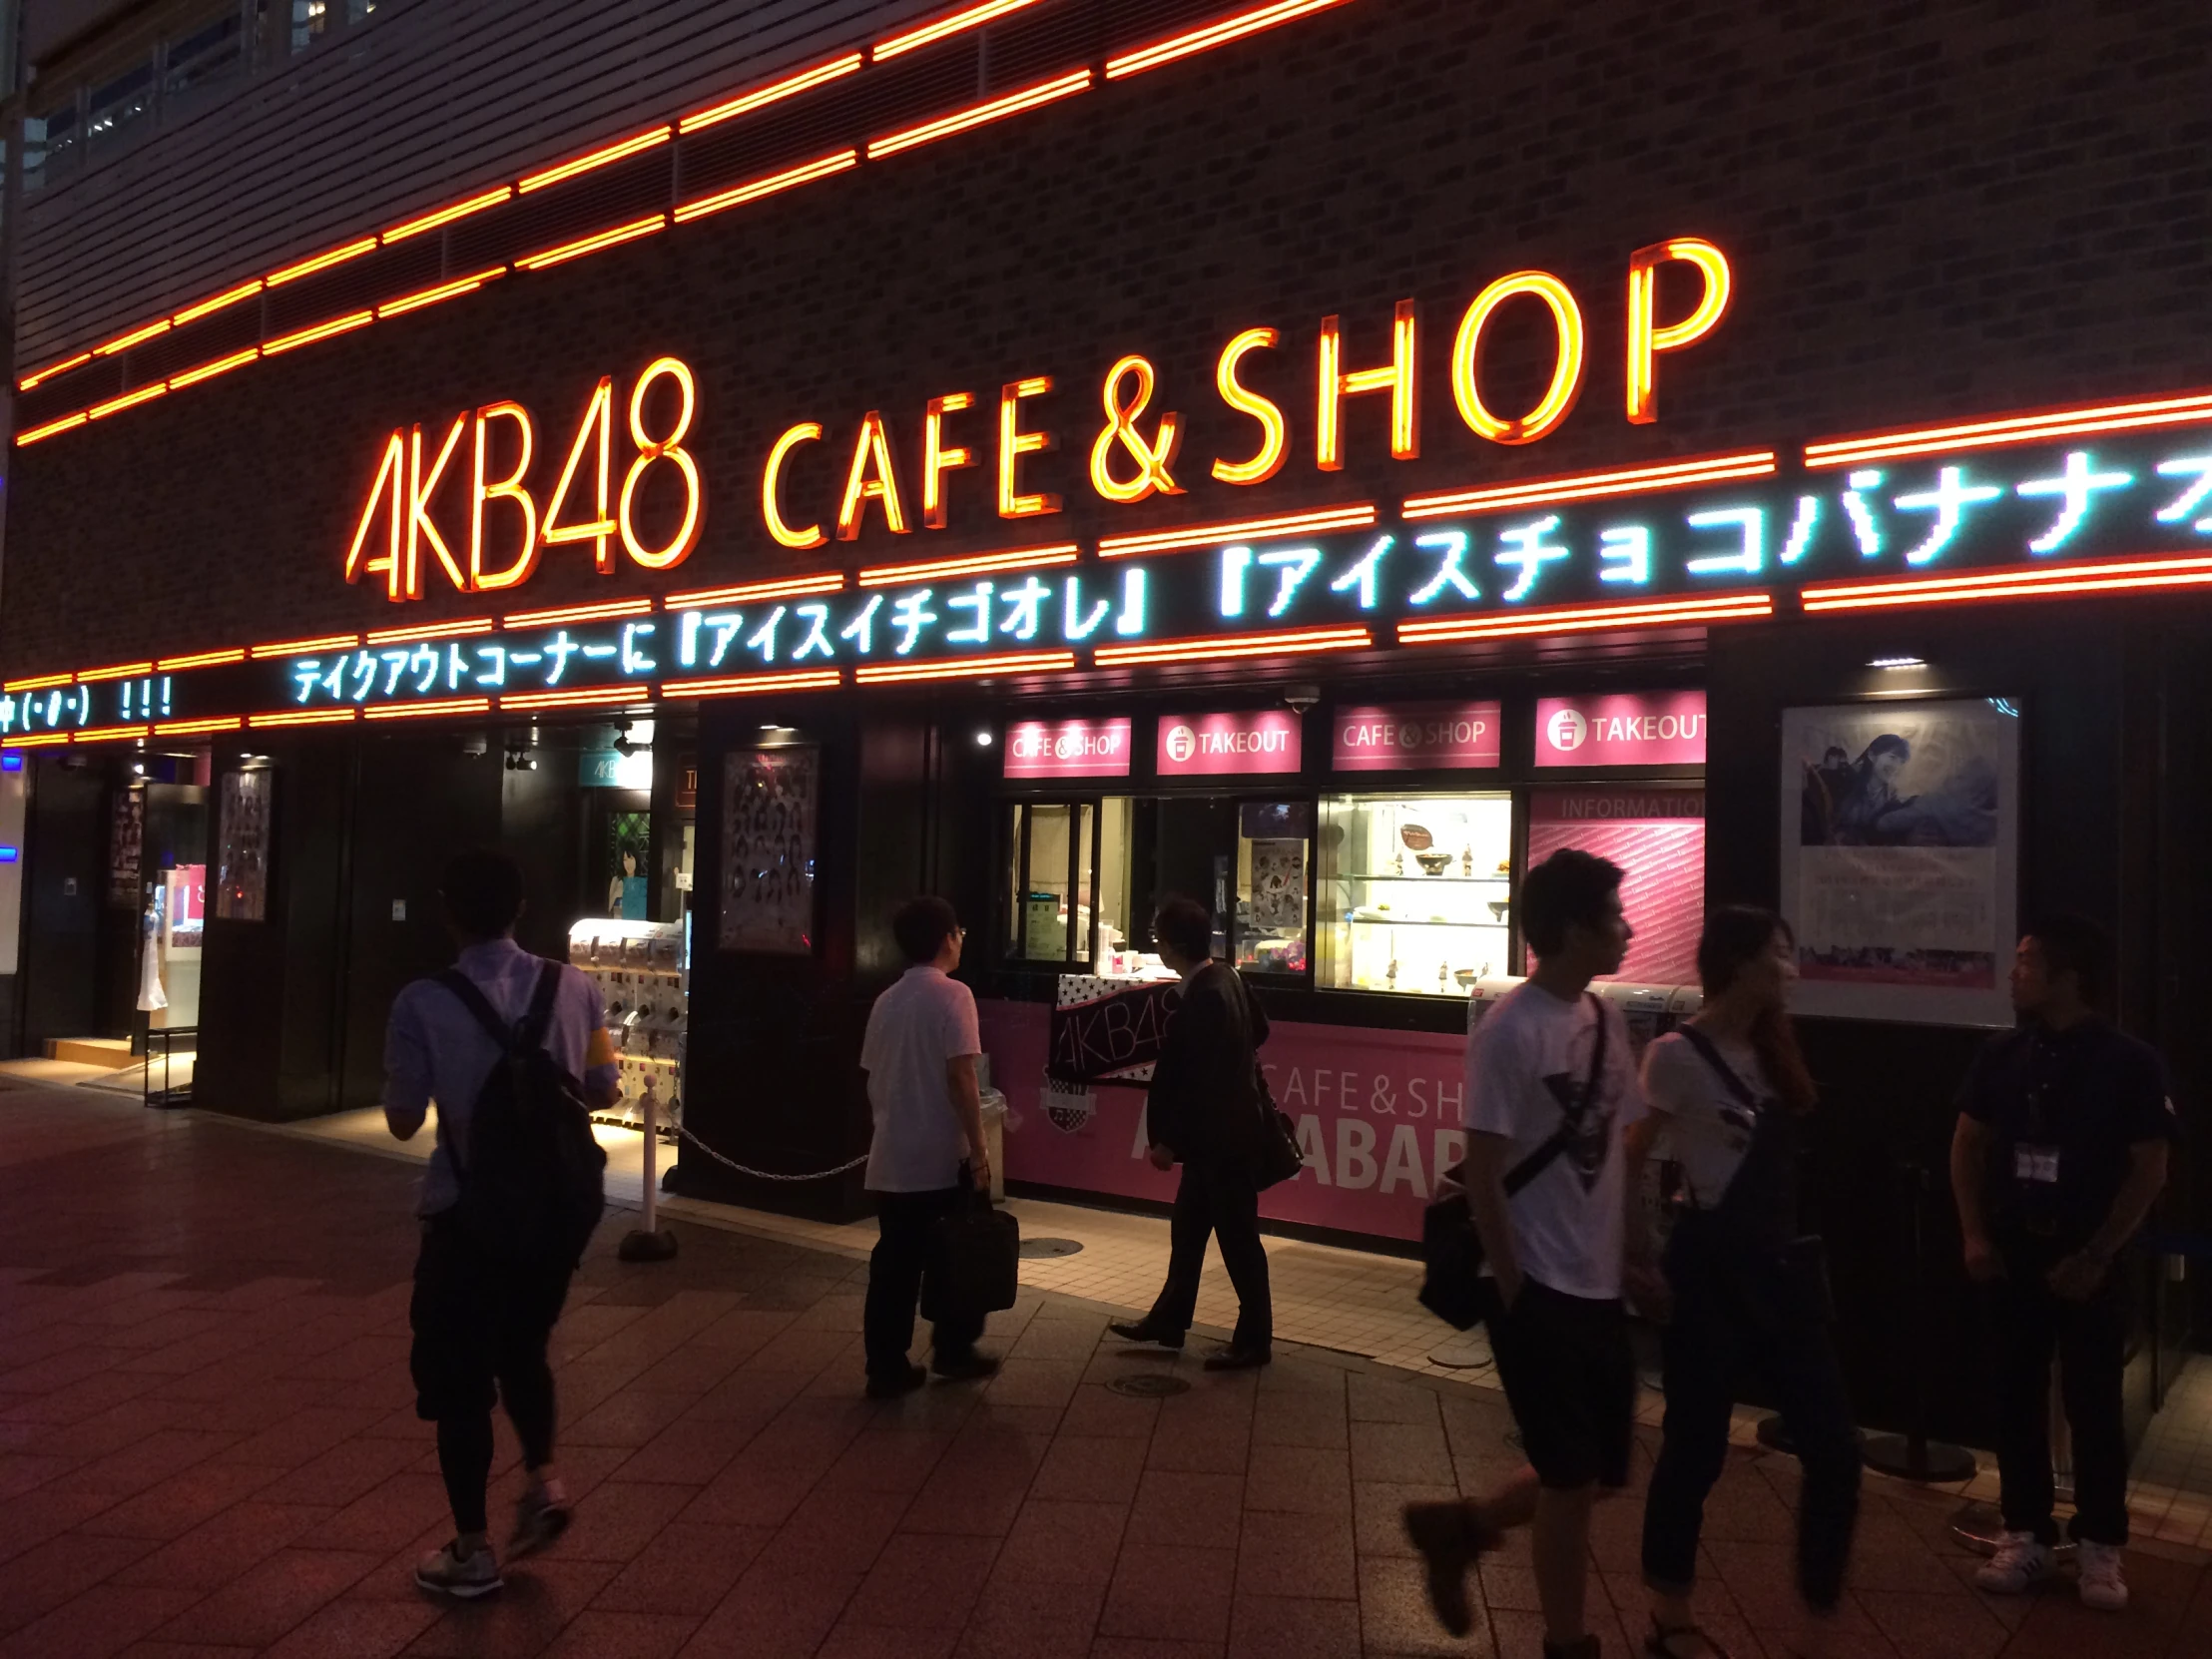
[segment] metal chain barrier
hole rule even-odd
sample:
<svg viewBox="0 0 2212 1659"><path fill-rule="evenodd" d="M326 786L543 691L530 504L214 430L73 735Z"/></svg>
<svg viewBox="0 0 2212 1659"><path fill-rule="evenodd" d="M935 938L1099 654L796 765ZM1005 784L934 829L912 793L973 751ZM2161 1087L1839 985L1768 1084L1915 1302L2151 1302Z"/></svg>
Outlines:
<svg viewBox="0 0 2212 1659"><path fill-rule="evenodd" d="M671 1124L682 1139L723 1165L751 1178L773 1182L793 1183L825 1179L843 1174L864 1164L869 1154L864 1153L838 1166L825 1171L796 1174L769 1172L750 1168L724 1155L700 1139L681 1123Z"/></svg>

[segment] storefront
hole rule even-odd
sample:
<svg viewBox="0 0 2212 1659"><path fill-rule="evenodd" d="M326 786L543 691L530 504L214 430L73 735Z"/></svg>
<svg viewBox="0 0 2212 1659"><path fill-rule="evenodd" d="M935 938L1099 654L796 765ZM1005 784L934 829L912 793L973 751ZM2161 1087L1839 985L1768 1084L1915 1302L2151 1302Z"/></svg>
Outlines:
<svg viewBox="0 0 2212 1659"><path fill-rule="evenodd" d="M1888 59L1839 46L1835 73L1774 103L1791 136L1738 167L1578 147L1562 127L1515 143L1541 212L1470 187L1500 141L1468 112L1464 56L1435 51L1434 18L1354 4L1166 38L1169 25L1080 0L838 60L392 227L24 380L11 483L0 737L30 776L19 1040L67 1034L43 1010L121 975L80 940L130 767L200 795L201 1102L271 1118L375 1099L390 993L438 965L435 871L454 847L498 840L532 877L532 948L570 953L635 1037L634 1095L680 1098L686 1127L723 1160L797 1177L865 1148L857 1035L897 966L888 918L917 889L949 895L967 921L1016 1183L1118 1203L1158 1202L1140 1151L1142 1022L1163 1012L1144 959L1152 904L1183 892L1276 1021L1274 1084L1310 1168L1268 1203L1278 1223L1396 1248L1454 1153L1468 1020L1524 968L1514 899L1550 849L1581 845L1627 869L1638 935L1619 984L1640 1030L1684 1010L1701 907L1777 905L1800 935L1807 1044L1827 1101L1812 1220L1834 1243L1855 1391L1869 1422L1896 1424L1921 1371L1953 1433L1981 1407L1938 1184L1953 1092L1976 1044L2006 1021L2004 974L2021 918L2082 910L2124 945L2119 1014L2166 1047L2192 1117L2211 1078L2193 747L2212 697L2212 337L2201 286L2108 263L2059 274L2019 210L1971 234L2010 302L2064 318L2063 352L1995 340L1920 240L1981 200L1971 168L1843 241L1777 230L1777 204L1823 202L1870 147L1902 170L1927 158L1865 135ZM684 1191L849 1216L859 1175L759 1180L687 1147ZM1621 50L1598 7L1556 24L1570 43L1498 61L1486 101L1557 95L1530 65ZM2192 1289L2144 1265L2140 1407L2186 1335ZM1255 147L1223 111L1342 109ZM1698 38L1646 42L1684 99L1705 84ZM2181 154L2166 129L2195 118L2147 96L2133 156ZM178 998L189 907L170 897L160 960ZM1930 1286L1936 1318L1898 1343L1898 1285ZM2212 1180L2176 1185L2173 1224L2203 1226ZM85 1000L68 1020L119 1021L128 1000Z"/></svg>

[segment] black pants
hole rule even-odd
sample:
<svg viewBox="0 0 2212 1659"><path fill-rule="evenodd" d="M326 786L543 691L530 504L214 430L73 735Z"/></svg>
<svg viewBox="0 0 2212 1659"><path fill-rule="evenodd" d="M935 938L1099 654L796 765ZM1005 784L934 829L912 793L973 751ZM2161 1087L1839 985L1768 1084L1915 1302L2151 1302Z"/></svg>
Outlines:
<svg viewBox="0 0 2212 1659"><path fill-rule="evenodd" d="M2116 1269L2085 1302L2064 1302L2051 1292L2044 1277L2065 1253L2052 1242L2022 1238L2001 1247L2006 1276L1989 1287L2000 1365L1998 1450L2003 1522L2008 1530L2032 1532L2045 1544L2057 1541L2048 1422L2051 1361L2057 1354L2065 1414L2071 1433L2076 1513L2069 1528L2073 1538L2121 1546L2129 1539L2125 1497L2128 1465L2123 1416L2123 1377L2128 1319L2127 1299Z"/></svg>
<svg viewBox="0 0 2212 1659"><path fill-rule="evenodd" d="M565 1299L572 1269L565 1264L524 1266L491 1259L447 1216L425 1222L409 1308L413 1339L409 1361L418 1417L435 1422L441 1472L458 1532L471 1533L486 1529L486 1490L493 1451L492 1406L502 1402L521 1439L526 1467L537 1469L552 1461L556 1423L555 1389L546 1350Z"/></svg>
<svg viewBox="0 0 2212 1659"><path fill-rule="evenodd" d="M1695 1217L1684 1217L1668 1247L1666 1269L1676 1305L1663 1339L1665 1405L1662 1445L1651 1480L1644 1520L1642 1560L1646 1581L1663 1592L1686 1593L1693 1581L1705 1501L1725 1466L1736 1379L1749 1371L1771 1391L1797 1450L1803 1474L1798 1550L1800 1586L1809 1603L1833 1605L1841 1591L1858 1511L1861 1463L1853 1416L1828 1327L1789 1308L1787 1290L1763 1261L1746 1262L1723 1242L1700 1237Z"/></svg>
<svg viewBox="0 0 2212 1659"><path fill-rule="evenodd" d="M912 1339L917 1305L936 1221L963 1198L962 1188L952 1187L920 1192L875 1192L880 1240L871 1254L863 1321L866 1372L870 1379L897 1377L903 1373ZM936 1321L932 1329L932 1351L940 1359L957 1358L971 1349L983 1330L984 1319L981 1315Z"/></svg>
<svg viewBox="0 0 2212 1659"><path fill-rule="evenodd" d="M1271 1349L1273 1332L1269 1266L1258 1228L1258 1192L1247 1169L1232 1161L1202 1158L1184 1162L1171 1222L1171 1258L1166 1281L1145 1323L1158 1331L1182 1334L1193 1322L1209 1236L1218 1238L1223 1260L1240 1303L1232 1345L1241 1351Z"/></svg>

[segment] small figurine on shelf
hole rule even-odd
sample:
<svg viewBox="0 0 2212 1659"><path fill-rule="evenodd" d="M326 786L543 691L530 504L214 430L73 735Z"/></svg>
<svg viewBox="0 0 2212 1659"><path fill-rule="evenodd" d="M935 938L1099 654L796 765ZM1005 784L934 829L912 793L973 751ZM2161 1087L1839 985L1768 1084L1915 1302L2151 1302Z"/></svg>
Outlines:
<svg viewBox="0 0 2212 1659"><path fill-rule="evenodd" d="M1472 877L1473 855L1470 843L1463 848L1461 862L1463 876Z"/></svg>
<svg viewBox="0 0 2212 1659"><path fill-rule="evenodd" d="M1392 874L1403 874L1403 853L1402 849L1393 850L1392 859Z"/></svg>
<svg viewBox="0 0 2212 1659"><path fill-rule="evenodd" d="M1386 988L1394 990L1399 965L1397 959L1393 956L1390 960L1387 967L1385 977Z"/></svg>
<svg viewBox="0 0 2212 1659"><path fill-rule="evenodd" d="M1439 961L1438 974L1437 978L1439 991L1445 990L1448 982L1448 971L1447 964L1443 961Z"/></svg>

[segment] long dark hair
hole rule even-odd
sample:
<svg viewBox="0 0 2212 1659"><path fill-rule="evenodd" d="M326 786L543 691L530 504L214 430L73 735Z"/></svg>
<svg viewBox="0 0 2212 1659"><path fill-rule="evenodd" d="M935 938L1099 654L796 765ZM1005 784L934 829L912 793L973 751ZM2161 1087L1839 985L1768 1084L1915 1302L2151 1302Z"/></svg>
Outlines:
<svg viewBox="0 0 2212 1659"><path fill-rule="evenodd" d="M1697 950L1697 968L1705 997L1710 1000L1726 992L1748 964L1772 949L1777 933L1794 943L1794 932L1779 914L1757 906L1726 905L1708 912ZM1770 1084L1791 1111L1810 1113L1817 1101L1817 1091L1803 1057L1787 1010L1777 1007L1762 1011L1751 1026L1748 1037Z"/></svg>

